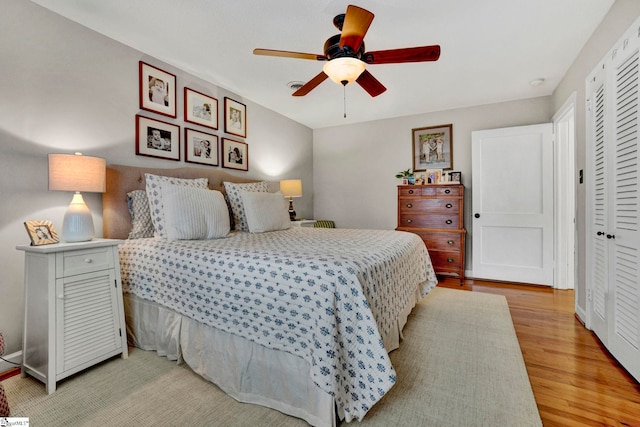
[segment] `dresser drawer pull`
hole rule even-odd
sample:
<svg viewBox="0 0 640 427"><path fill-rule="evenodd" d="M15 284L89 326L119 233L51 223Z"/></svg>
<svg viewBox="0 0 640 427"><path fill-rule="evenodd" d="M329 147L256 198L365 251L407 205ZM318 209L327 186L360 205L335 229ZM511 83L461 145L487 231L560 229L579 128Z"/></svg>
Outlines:
<svg viewBox="0 0 640 427"><path fill-rule="evenodd" d="M408 208L412 208L414 206L410 203L409 203L405 206Z"/></svg>
<svg viewBox="0 0 640 427"><path fill-rule="evenodd" d="M414 194L414 190L409 190L408 193L410 194Z"/></svg>
<svg viewBox="0 0 640 427"><path fill-rule="evenodd" d="M448 223L448 225L452 224L453 221L450 219L449 219L445 221L447 225Z"/></svg>
<svg viewBox="0 0 640 427"><path fill-rule="evenodd" d="M453 263L454 261L454 259L452 258L447 258L447 262L449 263Z"/></svg>
<svg viewBox="0 0 640 427"><path fill-rule="evenodd" d="M455 241L454 243L454 240L449 240L448 239L447 244L452 245L454 245Z"/></svg>
<svg viewBox="0 0 640 427"><path fill-rule="evenodd" d="M447 189L444 191L446 195L447 194L448 194L452 191L449 189Z"/></svg>
<svg viewBox="0 0 640 427"><path fill-rule="evenodd" d="M450 209L451 208L454 206L450 203L448 203L447 205L446 203L446 208Z"/></svg>
<svg viewBox="0 0 640 427"><path fill-rule="evenodd" d="M407 221L407 223L411 223L414 221L411 219L407 219L406 223Z"/></svg>
<svg viewBox="0 0 640 427"><path fill-rule="evenodd" d="M94 261L90 258L85 258L84 261L85 263L89 264L93 262Z"/></svg>

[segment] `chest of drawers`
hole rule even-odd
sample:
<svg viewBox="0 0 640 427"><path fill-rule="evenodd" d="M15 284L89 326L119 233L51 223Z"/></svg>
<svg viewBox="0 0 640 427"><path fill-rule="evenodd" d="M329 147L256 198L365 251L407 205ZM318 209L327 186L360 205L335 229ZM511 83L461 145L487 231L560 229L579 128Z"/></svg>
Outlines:
<svg viewBox="0 0 640 427"><path fill-rule="evenodd" d="M464 228L464 186L457 184L429 184L427 185L404 185L398 186L398 225L397 230L415 233L422 238L429 252L436 274L441 275L454 275L460 278L461 284L464 279L464 262L466 230Z"/></svg>

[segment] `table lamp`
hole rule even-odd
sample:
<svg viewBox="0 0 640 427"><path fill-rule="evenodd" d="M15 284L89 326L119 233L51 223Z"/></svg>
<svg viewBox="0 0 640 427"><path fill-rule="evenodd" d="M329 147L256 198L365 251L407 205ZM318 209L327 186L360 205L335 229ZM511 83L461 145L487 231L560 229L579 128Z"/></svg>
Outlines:
<svg viewBox="0 0 640 427"><path fill-rule="evenodd" d="M79 242L92 240L95 235L95 230L91 213L82 196L81 192L104 192L106 188L106 161L101 158L84 156L80 153L72 154L48 154L49 172L49 190L66 191L75 191L74 196L64 216L62 232L62 239L67 242Z"/></svg>
<svg viewBox="0 0 640 427"><path fill-rule="evenodd" d="M294 221L296 217L296 213L293 207L293 203L292 199L295 197L302 197L302 185L301 180L280 180L280 189L284 196L289 198L289 210L290 220Z"/></svg>

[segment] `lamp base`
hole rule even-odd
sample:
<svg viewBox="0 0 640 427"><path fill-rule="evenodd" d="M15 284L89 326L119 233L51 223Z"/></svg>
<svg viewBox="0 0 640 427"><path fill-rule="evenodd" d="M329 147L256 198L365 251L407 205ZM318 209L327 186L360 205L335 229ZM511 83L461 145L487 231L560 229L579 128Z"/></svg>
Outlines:
<svg viewBox="0 0 640 427"><path fill-rule="evenodd" d="M292 198L290 198L289 202L289 206L288 213L289 211L290 219L291 221L295 221L296 217L296 212L293 207L293 203Z"/></svg>
<svg viewBox="0 0 640 427"><path fill-rule="evenodd" d="M62 239L66 242L80 242L92 240L95 235L95 230L91 213L88 207L85 203L81 194L76 192L64 216L62 232Z"/></svg>

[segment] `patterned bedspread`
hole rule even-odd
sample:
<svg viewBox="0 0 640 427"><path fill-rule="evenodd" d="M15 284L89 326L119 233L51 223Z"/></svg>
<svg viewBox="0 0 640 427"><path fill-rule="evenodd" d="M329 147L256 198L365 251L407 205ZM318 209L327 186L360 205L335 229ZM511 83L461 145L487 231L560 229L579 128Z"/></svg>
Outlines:
<svg viewBox="0 0 640 427"><path fill-rule="evenodd" d="M322 389L334 397L341 417L361 420L366 413L395 383L395 373L380 337L397 329L397 316L418 290L424 296L437 282L429 256L421 239L414 234L395 231L295 228L289 230L256 234L236 232L223 239L203 241L168 241L156 238L128 240L120 247L121 271L124 291L165 306L193 319L268 347L297 355L310 362L312 380Z"/></svg>

